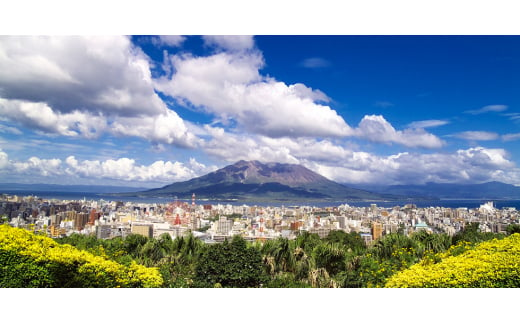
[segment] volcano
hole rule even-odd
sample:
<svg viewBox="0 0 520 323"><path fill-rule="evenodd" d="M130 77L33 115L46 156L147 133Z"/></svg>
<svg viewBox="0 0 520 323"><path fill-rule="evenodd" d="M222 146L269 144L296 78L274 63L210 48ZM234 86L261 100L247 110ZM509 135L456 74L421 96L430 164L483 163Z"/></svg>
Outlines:
<svg viewBox="0 0 520 323"><path fill-rule="evenodd" d="M259 201L272 200L276 201L319 200L357 201L366 200L375 201L394 200L398 197L387 194L374 193L359 189L350 188L330 180L325 177L314 172L301 165L276 163L262 163L258 161L242 161L238 162L202 176L186 181L174 183L160 188L134 193L125 193L124 196L164 197L171 197L175 196L181 199L190 199L193 193L200 199L227 200L245 200Z"/></svg>

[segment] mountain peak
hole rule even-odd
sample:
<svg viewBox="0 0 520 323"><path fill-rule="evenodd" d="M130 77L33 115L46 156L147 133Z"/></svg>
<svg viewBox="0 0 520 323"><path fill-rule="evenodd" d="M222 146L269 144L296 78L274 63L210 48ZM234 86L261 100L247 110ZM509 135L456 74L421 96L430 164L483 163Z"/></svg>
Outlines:
<svg viewBox="0 0 520 323"><path fill-rule="evenodd" d="M242 160L200 177L183 182L174 183L161 188L140 192L140 195L175 195L181 197L190 197L193 192L200 198L220 199L225 198L256 200L260 199L279 200L312 199L317 200L330 199L353 200L368 199L385 199L389 197L347 187L332 181L298 164L264 163L255 160L249 161Z"/></svg>
<svg viewBox="0 0 520 323"><path fill-rule="evenodd" d="M222 172L229 176L238 180L242 183L252 183L259 184L273 182L280 183L286 185L295 186L310 183L329 181L328 179L298 164L288 164L271 162L269 163L263 163L255 160L249 161L240 160L236 163L226 167L216 172Z"/></svg>

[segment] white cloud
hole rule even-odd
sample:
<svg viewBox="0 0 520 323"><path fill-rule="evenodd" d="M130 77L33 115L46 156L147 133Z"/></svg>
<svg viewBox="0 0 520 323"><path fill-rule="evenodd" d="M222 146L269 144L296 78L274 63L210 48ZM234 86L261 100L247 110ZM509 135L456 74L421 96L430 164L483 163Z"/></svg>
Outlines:
<svg viewBox="0 0 520 323"><path fill-rule="evenodd" d="M182 44L186 39L186 37L178 35L159 35L161 36L154 37L152 38L152 42L157 45L160 46L164 45L174 47L178 47L182 45Z"/></svg>
<svg viewBox="0 0 520 323"><path fill-rule="evenodd" d="M4 152L0 149L0 174L7 175L11 175L22 174L26 177L37 176L58 176L64 173L61 171L62 162L58 159L41 159L37 157L30 157L26 162L14 161L9 160L8 154Z"/></svg>
<svg viewBox="0 0 520 323"><path fill-rule="evenodd" d="M479 147L461 150L451 153L439 153L425 154L406 152L388 156L382 156L371 153L349 149L338 143L327 140L321 140L306 138L272 138L260 135L248 135L227 133L223 128L212 128L207 125L206 129L212 138L201 146L206 153L231 163L241 159L248 160L258 160L264 162L276 162L301 164L315 171L328 178L340 182L351 183L402 184L419 184L429 182L450 182L455 183L462 182L475 183L494 180L520 185L520 171L513 162L508 159L508 153L504 150Z"/></svg>
<svg viewBox="0 0 520 323"><path fill-rule="evenodd" d="M189 133L183 120L174 112L168 109L165 104L155 92L152 82L149 59L139 48L133 46L128 37L110 37L98 36L16 37L0 36L0 115L5 119L40 132L65 136L81 136L87 138L96 138L102 133L108 132L112 134L137 136L154 142L193 147L195 136ZM173 38L166 38L162 40L172 42Z"/></svg>
<svg viewBox="0 0 520 323"><path fill-rule="evenodd" d="M509 119L513 121L518 122L520 121L520 113L508 113L503 115L509 117Z"/></svg>
<svg viewBox="0 0 520 323"><path fill-rule="evenodd" d="M488 105L479 109L473 110L468 110L464 112L466 113L476 115L485 113L490 112L501 112L507 110L508 106L506 105Z"/></svg>
<svg viewBox="0 0 520 323"><path fill-rule="evenodd" d="M409 128L428 128L442 126L450 123L448 122L450 121L440 120L423 120L421 121L417 121L413 122L408 125Z"/></svg>
<svg viewBox="0 0 520 323"><path fill-rule="evenodd" d="M189 179L206 173L210 168L191 159L189 165L179 162L161 161L157 161L149 165L137 165L134 159L126 158L121 158L116 160L110 159L104 161L94 160L87 160L79 161L73 156L68 156L65 161L67 167L65 171L68 175L86 177L101 178L124 181L151 182L170 183Z"/></svg>
<svg viewBox="0 0 520 323"><path fill-rule="evenodd" d="M17 128L4 125L0 124L0 133L6 133L18 135L22 135L23 133Z"/></svg>
<svg viewBox="0 0 520 323"><path fill-rule="evenodd" d="M0 36L0 91L2 98L36 102L44 102L53 109L62 113L67 113L77 110L94 114L101 113L105 115L152 115L163 112L166 106L154 91L151 78L149 59L139 48L133 46L129 38L122 36L34 36L36 37L24 36L18 37Z"/></svg>
<svg viewBox="0 0 520 323"><path fill-rule="evenodd" d="M493 132L477 131L466 131L464 132L457 133L451 136L466 140L483 141L495 140L499 138L498 134Z"/></svg>
<svg viewBox="0 0 520 323"><path fill-rule="evenodd" d="M423 184L427 182L462 183L477 183L491 181L500 181L513 184L520 185L520 169L515 166L513 162L507 159L507 152L501 149L489 149L480 147L463 150L459 150L455 153L433 154L403 153L389 156L378 156L362 152L354 152L351 158L336 164L310 161L304 165L327 177L340 182L349 183L396 184Z"/></svg>
<svg viewBox="0 0 520 323"><path fill-rule="evenodd" d="M7 116L12 121L17 122L31 129L51 134L57 134L65 136L82 136L88 138L95 138L106 129L106 120L101 116L75 110L67 113L56 112L46 104L41 102L36 103L18 100L8 100L0 98L0 114Z"/></svg>
<svg viewBox="0 0 520 323"><path fill-rule="evenodd" d="M301 63L302 66L306 68L316 69L328 67L332 64L328 60L318 57L311 57L313 58L308 58L303 60Z"/></svg>
<svg viewBox="0 0 520 323"><path fill-rule="evenodd" d="M520 138L520 133L513 133L511 134L507 134L502 136L502 140L506 141L510 141L519 140Z"/></svg>
<svg viewBox="0 0 520 323"><path fill-rule="evenodd" d="M4 177L15 178L21 176L37 181L42 179L46 182L63 183L63 176L67 176L67 183L81 183L80 179L87 181L94 181L102 184L104 180L115 181L121 184L135 182L147 184L156 183L167 184L188 179L205 174L217 168L213 166L209 167L191 158L188 163L174 162L160 160L148 165L138 165L134 159L126 158L99 160L79 160L74 156L69 156L63 161L59 159L41 159L34 156L24 161L13 161L8 159L8 154L0 149L0 174Z"/></svg>
<svg viewBox="0 0 520 323"><path fill-rule="evenodd" d="M384 108L388 108L394 106L394 104L388 101L377 101L373 104L377 107Z"/></svg>
<svg viewBox="0 0 520 323"><path fill-rule="evenodd" d="M259 70L263 65L263 57L257 53L250 53L243 55L221 53L207 57L172 56L172 64L176 72L170 80L164 78L158 81L156 87L162 92L178 99L184 100L223 120L231 118L238 122L238 126L248 131L274 137L289 136L343 136L349 134L350 128L338 114L328 106L318 104L314 101L325 101L329 99L320 91L310 89L302 84L288 85L260 75Z"/></svg>
<svg viewBox="0 0 520 323"><path fill-rule="evenodd" d="M174 112L166 109L164 114L160 114L153 116L147 116L139 118L135 117L123 117L117 118L110 124L110 133L120 136L131 136L144 138L154 143L162 143L171 145L175 145L183 147L194 147L198 141L197 137L190 133L183 120Z"/></svg>
<svg viewBox="0 0 520 323"><path fill-rule="evenodd" d="M356 128L354 134L359 137L375 142L386 143L397 143L409 147L439 148L443 146L444 142L434 135L426 132L422 128L414 129L406 129L403 131L397 131L382 115L366 115L360 122L358 128Z"/></svg>
<svg viewBox="0 0 520 323"><path fill-rule="evenodd" d="M209 46L215 46L222 49L230 51L242 51L249 50L254 48L254 41L253 36L245 35L206 35L202 37L205 44Z"/></svg>
<svg viewBox="0 0 520 323"><path fill-rule="evenodd" d="M153 116L131 117L114 117L110 118L100 115L93 115L87 112L73 111L69 113L56 112L45 103L37 103L15 100L7 100L0 98L0 114L8 115L10 120L18 122L32 129L48 134L54 134L71 137L80 136L91 139L96 138L106 132L119 136L130 136L139 137L155 143L161 143L186 147L193 147L198 139L189 131L181 118L173 111L166 109L163 114Z"/></svg>

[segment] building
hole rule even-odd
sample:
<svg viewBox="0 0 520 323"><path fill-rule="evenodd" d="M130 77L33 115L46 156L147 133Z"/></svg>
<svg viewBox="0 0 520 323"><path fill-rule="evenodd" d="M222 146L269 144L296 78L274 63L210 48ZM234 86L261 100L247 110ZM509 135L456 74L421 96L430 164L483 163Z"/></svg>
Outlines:
<svg viewBox="0 0 520 323"><path fill-rule="evenodd" d="M110 238L112 234L112 230L111 225L98 225L96 228L96 237L99 239L106 239Z"/></svg>
<svg viewBox="0 0 520 323"><path fill-rule="evenodd" d="M372 240L374 240L374 241L382 237L382 233L383 229L382 223L378 222L372 222Z"/></svg>
<svg viewBox="0 0 520 323"><path fill-rule="evenodd" d="M131 228L131 233L134 234L139 234L149 238L152 238L153 236L153 225L151 224L145 224L133 223L132 227Z"/></svg>
<svg viewBox="0 0 520 323"><path fill-rule="evenodd" d="M360 233L360 235L363 240L367 246L371 245L373 241L372 239L372 235L368 233Z"/></svg>
<svg viewBox="0 0 520 323"><path fill-rule="evenodd" d="M228 235L229 233L232 229L234 221L232 220L228 220L227 217L223 216L221 216L218 221L217 232L219 234L224 235Z"/></svg>

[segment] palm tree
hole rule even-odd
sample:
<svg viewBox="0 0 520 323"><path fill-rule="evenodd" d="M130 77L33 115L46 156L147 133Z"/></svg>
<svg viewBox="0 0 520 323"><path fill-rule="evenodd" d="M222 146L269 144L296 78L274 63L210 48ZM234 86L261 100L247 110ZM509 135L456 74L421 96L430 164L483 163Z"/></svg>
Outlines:
<svg viewBox="0 0 520 323"><path fill-rule="evenodd" d="M277 238L279 239L267 241L262 248L262 253L264 256L264 263L268 266L268 270L274 266L274 272L294 272L294 265L295 263L293 247L287 238Z"/></svg>
<svg viewBox="0 0 520 323"><path fill-rule="evenodd" d="M345 263L346 257L346 251L344 247L339 243L321 243L320 245L316 246L312 253L313 256L316 262L316 266L319 268L325 268L330 275L334 275L341 271L346 269Z"/></svg>

